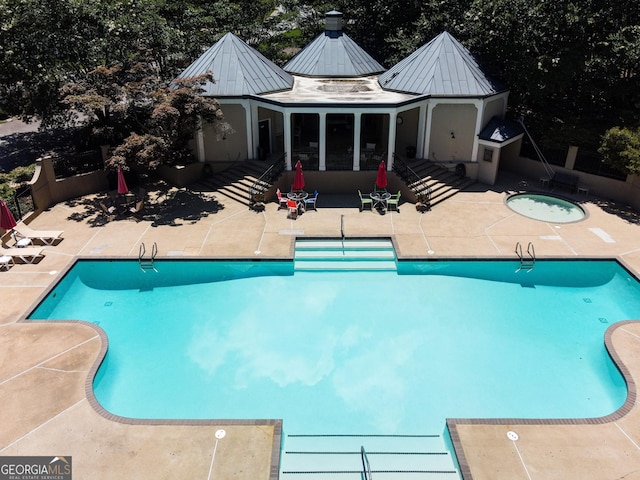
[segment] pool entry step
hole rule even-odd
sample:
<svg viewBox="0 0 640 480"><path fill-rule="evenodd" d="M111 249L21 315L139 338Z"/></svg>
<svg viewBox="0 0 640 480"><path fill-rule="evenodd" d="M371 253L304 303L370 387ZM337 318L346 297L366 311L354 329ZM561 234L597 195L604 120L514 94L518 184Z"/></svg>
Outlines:
<svg viewBox="0 0 640 480"><path fill-rule="evenodd" d="M294 268L298 271L313 271L317 270L330 271L360 271L364 270L375 271L397 271L395 250L390 239L298 239L295 245Z"/></svg>
<svg viewBox="0 0 640 480"><path fill-rule="evenodd" d="M365 478L372 478L376 480L460 480L454 460L449 452L441 435L286 435L281 456L279 480L361 480ZM370 476L365 476L363 464L368 466ZM367 459L363 463L363 456Z"/></svg>

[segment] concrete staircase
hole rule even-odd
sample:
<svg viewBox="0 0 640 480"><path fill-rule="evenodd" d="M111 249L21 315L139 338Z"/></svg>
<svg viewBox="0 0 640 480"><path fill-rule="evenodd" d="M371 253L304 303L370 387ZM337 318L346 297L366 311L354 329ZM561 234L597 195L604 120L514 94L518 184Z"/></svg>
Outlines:
<svg viewBox="0 0 640 480"><path fill-rule="evenodd" d="M215 192L244 204L250 207L250 189L265 171L269 167L269 163L256 160L247 160L238 163L232 167L216 173L209 178L204 178L188 187L193 191L200 192ZM408 183L409 188L417 194L431 190L431 206L437 205L474 183L474 181L427 160L417 160L407 165L418 175L419 180L415 179ZM265 183L264 188L268 189L271 185Z"/></svg>
<svg viewBox="0 0 640 480"><path fill-rule="evenodd" d="M256 160L248 160L238 163L230 168L216 173L209 178L203 178L200 181L189 186L190 190L198 192L214 192L232 199L248 206L250 205L250 189L265 171L269 167L269 163Z"/></svg>
<svg viewBox="0 0 640 480"><path fill-rule="evenodd" d="M386 239L300 239L296 241L294 259L294 270L299 271L312 271L316 270L331 271L397 271L395 250L391 241Z"/></svg>
<svg viewBox="0 0 640 480"><path fill-rule="evenodd" d="M448 450L442 435L285 435L284 446L281 455L279 480L362 480L366 478L372 478L376 480L459 480L460 478L455 462ZM364 477L362 447L366 451L371 477Z"/></svg>
<svg viewBox="0 0 640 480"><path fill-rule="evenodd" d="M416 160L407 165L418 175L420 180L413 181L407 185L417 194L431 190L431 206L437 205L473 184L475 181L467 177L460 175L454 171L448 169L438 165L428 160Z"/></svg>

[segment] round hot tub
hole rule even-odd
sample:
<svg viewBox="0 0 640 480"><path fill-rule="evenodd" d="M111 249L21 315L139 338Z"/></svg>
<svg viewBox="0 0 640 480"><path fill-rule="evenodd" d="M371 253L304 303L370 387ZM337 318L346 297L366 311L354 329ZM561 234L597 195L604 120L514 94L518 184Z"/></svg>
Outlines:
<svg viewBox="0 0 640 480"><path fill-rule="evenodd" d="M510 209L519 214L533 219L553 223L570 223L579 221L583 219L587 216L586 211L578 205L568 200L546 194L528 193L519 193L508 197L505 202Z"/></svg>

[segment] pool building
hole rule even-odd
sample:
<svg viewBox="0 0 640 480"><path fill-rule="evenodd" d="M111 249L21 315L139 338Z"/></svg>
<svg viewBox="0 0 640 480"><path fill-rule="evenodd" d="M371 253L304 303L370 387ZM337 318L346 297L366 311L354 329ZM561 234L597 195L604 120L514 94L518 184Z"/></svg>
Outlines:
<svg viewBox="0 0 640 480"><path fill-rule="evenodd" d="M284 156L287 170L300 160L306 172L342 172L340 176L323 175L326 179L345 178L345 171L375 170L382 159L391 172L396 157L426 159L454 167L462 164L468 177L489 184L494 184L502 156L518 156L523 132L520 126L504 119L509 91L487 76L475 59L451 34L445 31L392 67L386 69L354 42L343 30L343 18L341 12L331 11L326 14L326 30L281 68L263 56L232 33L226 34L183 72L181 78L212 73L215 81L206 83L203 94L217 99L233 132L222 134L206 124L195 135L194 151L199 161L216 165L231 160Z"/></svg>

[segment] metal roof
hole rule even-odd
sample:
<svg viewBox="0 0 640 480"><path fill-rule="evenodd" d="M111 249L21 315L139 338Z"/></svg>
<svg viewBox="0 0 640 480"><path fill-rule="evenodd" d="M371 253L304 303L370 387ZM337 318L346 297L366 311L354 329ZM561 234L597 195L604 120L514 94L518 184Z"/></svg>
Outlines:
<svg viewBox="0 0 640 480"><path fill-rule="evenodd" d="M524 133L523 127L519 124L495 117L494 116L478 135L479 139L499 143L503 143Z"/></svg>
<svg viewBox="0 0 640 480"><path fill-rule="evenodd" d="M486 77L469 51L447 32L443 32L432 40L401 61L379 77L379 84L385 89L423 95L446 96L485 96L494 94L502 90Z"/></svg>
<svg viewBox="0 0 640 480"><path fill-rule="evenodd" d="M268 93L290 89L293 87L293 77L233 34L227 33L179 75L179 79L196 76L212 72L215 83L207 82L204 88L204 94L218 97Z"/></svg>
<svg viewBox="0 0 640 480"><path fill-rule="evenodd" d="M315 77L357 77L377 74L385 71L384 67L375 60L343 32L327 31L316 38L288 62L283 68L287 72L297 75Z"/></svg>

